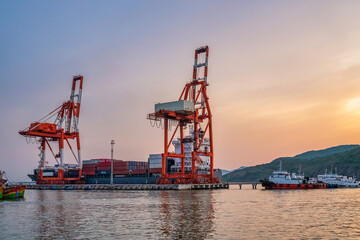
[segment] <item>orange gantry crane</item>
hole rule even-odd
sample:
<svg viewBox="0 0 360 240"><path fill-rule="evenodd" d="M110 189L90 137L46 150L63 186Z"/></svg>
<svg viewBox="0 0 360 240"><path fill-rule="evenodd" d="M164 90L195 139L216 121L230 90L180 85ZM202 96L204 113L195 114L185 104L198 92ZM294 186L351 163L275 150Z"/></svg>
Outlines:
<svg viewBox="0 0 360 240"><path fill-rule="evenodd" d="M36 122L31 123L29 127L19 132L19 134L28 138L35 138L40 145L40 159L38 168L41 170L38 172L37 181L38 184L53 184L76 183L82 183L81 156L80 146L79 125L79 119L83 82L83 76L79 75L73 77L72 87L71 91L70 100L65 102L54 110ZM79 169L79 173L75 178L74 176L70 177L65 176L64 171L66 167L64 163L64 148L66 142L77 163ZM56 177L49 177L43 176L43 171L45 168L45 155L46 145L50 149L56 161L59 165ZM58 144L59 152L55 154L49 142L57 142ZM77 150L77 156L74 152L69 141L70 140L76 140ZM55 119L53 123L47 122L54 117Z"/></svg>
<svg viewBox="0 0 360 240"><path fill-rule="evenodd" d="M212 115L209 102L209 98L207 94L207 86L209 85L207 81L208 66L209 46L204 46L195 50L195 57L193 69L192 81L186 84L180 96L178 101L159 104L155 104L155 112L147 115L147 118L152 121L159 121L163 120L164 124L164 151L162 154L162 172L161 177L157 183L159 184L182 183L198 183L201 181L209 183L219 182L213 175L214 161L213 136L212 125ZM203 174L201 175L197 173L196 163L202 161L200 156L205 156L210 158L210 169L209 174ZM193 145L191 155L191 173L185 173L185 156L184 143L189 143L190 141ZM167 173L167 158L177 158L181 159L181 168L180 172L172 173ZM174 153L169 150L175 135L179 135L179 139L181 144L181 153ZM192 127L193 133L191 138L184 137L184 129L188 125ZM171 137L169 139L169 120L177 123L176 127ZM202 144L206 136L209 138L209 147L201 148ZM204 130L201 130L201 125L205 126Z"/></svg>

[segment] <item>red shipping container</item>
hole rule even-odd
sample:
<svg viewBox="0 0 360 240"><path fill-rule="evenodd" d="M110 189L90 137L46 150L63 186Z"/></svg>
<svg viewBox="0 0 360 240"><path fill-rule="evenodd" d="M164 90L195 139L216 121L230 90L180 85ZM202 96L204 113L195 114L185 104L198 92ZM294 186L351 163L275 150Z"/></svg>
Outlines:
<svg viewBox="0 0 360 240"><path fill-rule="evenodd" d="M99 162L101 163L97 163L97 166L111 166L111 162Z"/></svg>
<svg viewBox="0 0 360 240"><path fill-rule="evenodd" d="M121 164L117 163L116 165L114 162L113 166L116 167L126 167L130 166L126 164L122 164L121 162Z"/></svg>
<svg viewBox="0 0 360 240"><path fill-rule="evenodd" d="M131 173L134 174L146 174L146 170L144 169L139 169L137 170L132 170Z"/></svg>
<svg viewBox="0 0 360 240"><path fill-rule="evenodd" d="M96 172L94 171L90 171L86 172L83 172L84 175L95 175Z"/></svg>
<svg viewBox="0 0 360 240"><path fill-rule="evenodd" d="M129 165L129 163L124 161L114 161L114 164L117 165L117 164L122 165Z"/></svg>
<svg viewBox="0 0 360 240"><path fill-rule="evenodd" d="M129 168L127 167L115 167L112 169L117 170L129 170Z"/></svg>
<svg viewBox="0 0 360 240"><path fill-rule="evenodd" d="M83 167L94 167L98 164L83 164Z"/></svg>
<svg viewBox="0 0 360 240"><path fill-rule="evenodd" d="M113 174L120 175L124 175L129 174L129 171L123 170L119 170L115 171L114 169Z"/></svg>
<svg viewBox="0 0 360 240"><path fill-rule="evenodd" d="M150 168L150 173L161 173L162 172L162 168Z"/></svg>
<svg viewBox="0 0 360 240"><path fill-rule="evenodd" d="M105 165L99 165L98 163L97 167L99 168L100 167L110 167L112 165L110 163Z"/></svg>
<svg viewBox="0 0 360 240"><path fill-rule="evenodd" d="M125 170L130 168L127 166L114 166L113 169Z"/></svg>
<svg viewBox="0 0 360 240"><path fill-rule="evenodd" d="M111 167L109 166L103 166L101 167L97 167L97 170L102 171L107 171L111 169Z"/></svg>

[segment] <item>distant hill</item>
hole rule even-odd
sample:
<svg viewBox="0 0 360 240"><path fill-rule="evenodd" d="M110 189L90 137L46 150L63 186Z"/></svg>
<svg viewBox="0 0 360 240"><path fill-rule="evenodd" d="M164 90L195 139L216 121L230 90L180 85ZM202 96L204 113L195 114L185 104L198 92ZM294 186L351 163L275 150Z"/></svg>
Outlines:
<svg viewBox="0 0 360 240"><path fill-rule="evenodd" d="M222 169L221 168L222 173L222 177L223 176L233 171Z"/></svg>
<svg viewBox="0 0 360 240"><path fill-rule="evenodd" d="M223 181L233 182L236 181L257 181L261 179L266 178L275 170L279 168L280 159L282 162L282 168L290 172L298 172L299 166L300 164L302 166L302 170L305 174L305 176L315 176L324 173L325 169L331 170L330 169L332 165L337 168L337 173L351 176L355 175L360 177L360 145L343 145L316 151L311 151L300 154L293 157L284 157L278 158L269 163L246 168L241 170L234 171L223 176Z"/></svg>
<svg viewBox="0 0 360 240"><path fill-rule="evenodd" d="M245 168L246 168L246 166L242 166L238 168L233 170L229 170L221 169L222 173L222 177L223 176L227 174L237 170L241 170Z"/></svg>
<svg viewBox="0 0 360 240"><path fill-rule="evenodd" d="M311 159L313 158L326 156L347 151L359 147L359 145L352 144L354 145L343 145L332 147L325 149L321 150L317 150L309 151L295 156L292 158L301 159Z"/></svg>

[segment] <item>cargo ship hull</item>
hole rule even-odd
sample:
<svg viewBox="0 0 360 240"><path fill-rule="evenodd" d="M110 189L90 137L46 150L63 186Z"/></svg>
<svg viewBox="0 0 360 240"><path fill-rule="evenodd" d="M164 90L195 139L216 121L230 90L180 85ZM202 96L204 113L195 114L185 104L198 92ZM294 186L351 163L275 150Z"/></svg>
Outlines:
<svg viewBox="0 0 360 240"><path fill-rule="evenodd" d="M58 165L51 167L50 166L42 169L34 169L34 173L27 176L38 184L50 184L54 185L71 184L110 184L111 180L111 173L113 173L113 184L156 184L161 176L162 168L157 165L152 163L152 161L146 162L127 161L119 160L113 160L113 166L111 166L111 159L94 159L83 161L82 169L71 165L66 165L62 167ZM214 171L214 177L221 181L221 171L216 169ZM168 167L169 174L177 174L172 172L170 166ZM198 174L210 174L207 172L202 172L198 171ZM203 182L203 178L200 175L199 180ZM79 180L74 180L75 178L79 178Z"/></svg>
<svg viewBox="0 0 360 240"><path fill-rule="evenodd" d="M145 177L137 176L139 177L131 176L133 177L126 176L124 177L114 177L113 179L113 183L116 184L155 184L157 180L160 177ZM92 177L88 176L85 179L85 183L88 184L109 184L110 182L110 176L105 177L93 176Z"/></svg>

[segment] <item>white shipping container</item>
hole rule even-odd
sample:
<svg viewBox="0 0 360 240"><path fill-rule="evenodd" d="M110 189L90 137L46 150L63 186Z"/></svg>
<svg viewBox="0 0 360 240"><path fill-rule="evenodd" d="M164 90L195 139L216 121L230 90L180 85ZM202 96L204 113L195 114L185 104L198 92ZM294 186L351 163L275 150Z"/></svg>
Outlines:
<svg viewBox="0 0 360 240"><path fill-rule="evenodd" d="M149 163L149 166L160 165L162 165L162 162L158 162L154 163L150 162L152 163Z"/></svg>
<svg viewBox="0 0 360 240"><path fill-rule="evenodd" d="M162 163L162 154L150 154L148 159L149 167L152 168L160 168Z"/></svg>
<svg viewBox="0 0 360 240"><path fill-rule="evenodd" d="M150 164L149 168L162 168L162 164Z"/></svg>
<svg viewBox="0 0 360 240"><path fill-rule="evenodd" d="M50 177L54 176L54 172L43 172L43 177Z"/></svg>
<svg viewBox="0 0 360 240"><path fill-rule="evenodd" d="M183 100L179 100L181 101L175 101L171 102L161 103L155 104L155 112L159 111L160 110L168 110L178 112L194 112L194 103L191 101Z"/></svg>
<svg viewBox="0 0 360 240"><path fill-rule="evenodd" d="M160 159L149 159L149 163L155 163L162 162L162 158L158 158Z"/></svg>
<svg viewBox="0 0 360 240"><path fill-rule="evenodd" d="M83 160L83 165L89 164L93 164L98 163L103 161L101 160Z"/></svg>

